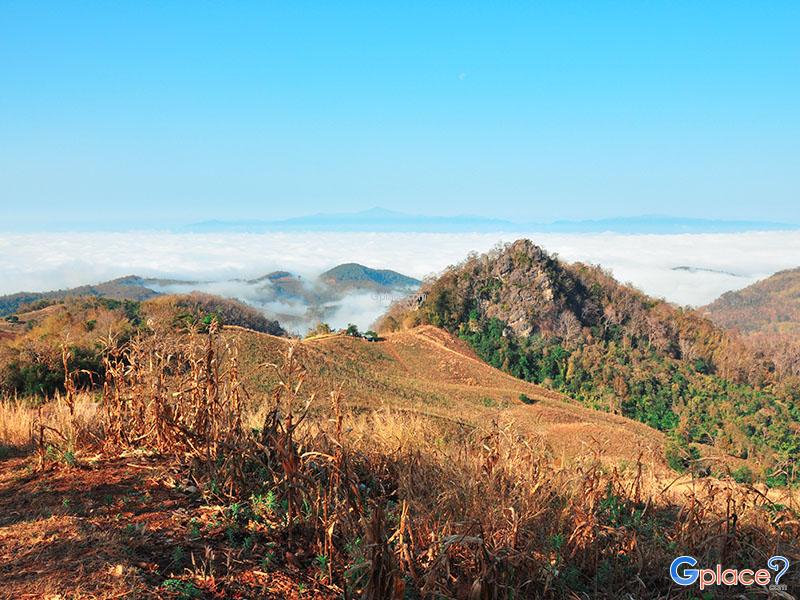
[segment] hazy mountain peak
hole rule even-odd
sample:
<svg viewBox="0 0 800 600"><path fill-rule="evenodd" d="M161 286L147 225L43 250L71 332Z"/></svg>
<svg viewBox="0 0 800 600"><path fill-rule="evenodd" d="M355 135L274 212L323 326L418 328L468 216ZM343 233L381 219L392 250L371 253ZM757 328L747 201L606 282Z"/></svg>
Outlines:
<svg viewBox="0 0 800 600"><path fill-rule="evenodd" d="M231 221L210 220L190 225L184 230L199 232L335 231L438 232L518 232L525 231L569 233L599 233L606 232L629 233L699 233L783 230L794 230L799 227L794 224L760 221L738 220L724 220L658 215L648 215L575 220L537 221L517 221L473 215L428 215L410 214L381 207L374 207L363 211L334 213L320 213L277 220L260 220L254 219Z"/></svg>

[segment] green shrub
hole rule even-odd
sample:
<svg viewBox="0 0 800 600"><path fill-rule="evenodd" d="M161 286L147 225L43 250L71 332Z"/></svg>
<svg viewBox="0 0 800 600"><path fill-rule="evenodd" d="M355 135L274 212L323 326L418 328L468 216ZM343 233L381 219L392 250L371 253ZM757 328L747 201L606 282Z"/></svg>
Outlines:
<svg viewBox="0 0 800 600"><path fill-rule="evenodd" d="M788 486L788 478L784 472L773 472L768 475L765 479L767 486L771 488L782 488Z"/></svg>
<svg viewBox="0 0 800 600"><path fill-rule="evenodd" d="M731 476L737 483L750 484L754 482L755 478L753 472L748 467L744 465L740 467L731 471Z"/></svg>
<svg viewBox="0 0 800 600"><path fill-rule="evenodd" d="M201 592L193 583L176 579L167 579L162 583L162 588L177 595L181 600L188 600L201 597Z"/></svg>
<svg viewBox="0 0 800 600"><path fill-rule="evenodd" d="M677 437L671 437L664 446L664 455L668 466L679 473L683 473L691 470L696 470L697 462L700 458L699 451L684 440Z"/></svg>

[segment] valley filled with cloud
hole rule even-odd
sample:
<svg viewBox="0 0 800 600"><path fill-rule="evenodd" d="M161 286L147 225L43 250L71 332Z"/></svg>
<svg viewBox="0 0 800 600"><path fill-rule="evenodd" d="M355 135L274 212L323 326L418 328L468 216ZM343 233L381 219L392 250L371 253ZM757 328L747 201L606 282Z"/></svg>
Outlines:
<svg viewBox="0 0 800 600"><path fill-rule="evenodd" d="M292 301L261 303L254 286L246 281L276 270L286 270L309 280L339 263L356 262L375 268L392 269L420 280L464 259L469 252L484 252L496 245L525 236L567 261L582 261L603 266L622 282L629 282L647 293L683 305L704 305L728 290L739 289L780 270L800 265L800 234L780 231L721 234L636 235L621 234L461 233L349 233L181 234L162 232L0 234L0 295L23 291L43 291L94 283L130 274L194 281L194 285L169 285L157 291L185 292L193 289L238 298L274 315L295 315L301 322L305 307ZM386 309L392 297L358 291L331 307L326 316L334 327L353 322L365 328Z"/></svg>

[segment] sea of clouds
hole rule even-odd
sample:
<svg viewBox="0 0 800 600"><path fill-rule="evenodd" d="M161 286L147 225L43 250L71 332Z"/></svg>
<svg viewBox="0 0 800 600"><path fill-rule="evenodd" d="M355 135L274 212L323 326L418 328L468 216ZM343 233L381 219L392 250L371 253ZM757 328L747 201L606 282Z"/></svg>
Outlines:
<svg viewBox="0 0 800 600"><path fill-rule="evenodd" d="M253 303L252 288L231 280L254 278L274 270L287 270L310 279L336 264L358 262L374 268L388 268L422 279L462 260L470 252L485 252L500 243L526 237L565 260L590 262L608 268L619 281L631 283L649 294L683 305L700 305L710 302L725 291L739 289L780 270L800 266L800 232L756 232L724 234L638 235L621 234L467 233L338 233L180 234L164 232L135 232L127 233L64 233L0 234L0 294L57 289L98 282L130 274L141 276L209 281L197 288ZM361 292L336 307L330 320L335 327L352 321L365 328L386 309L389 299ZM266 312L297 311L303 308L282 306L262 307ZM688 266L692 270L674 270Z"/></svg>

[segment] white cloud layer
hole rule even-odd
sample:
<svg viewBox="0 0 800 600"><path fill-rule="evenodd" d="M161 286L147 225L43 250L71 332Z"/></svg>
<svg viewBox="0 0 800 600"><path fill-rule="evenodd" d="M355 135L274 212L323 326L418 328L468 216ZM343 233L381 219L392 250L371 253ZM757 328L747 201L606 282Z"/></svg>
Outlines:
<svg viewBox="0 0 800 600"><path fill-rule="evenodd" d="M498 243L526 237L568 261L578 260L599 264L611 270L620 281L630 282L647 293L681 304L702 305L728 290L738 289L779 270L800 266L800 232L757 232L729 234L641 235L609 234L534 234L330 233L191 234L146 232L138 233L68 233L0 234L0 295L20 291L41 291L93 283L129 274L199 280L221 280L256 277L280 268L310 277L342 262L359 262L375 268L389 268L421 279L463 259L470 251L483 252ZM352 321L366 328L386 303L381 299L358 296L338 308L331 319L336 325ZM233 295L247 301L246 293L236 286L216 282L208 290ZM681 266L717 271L674 271Z"/></svg>

